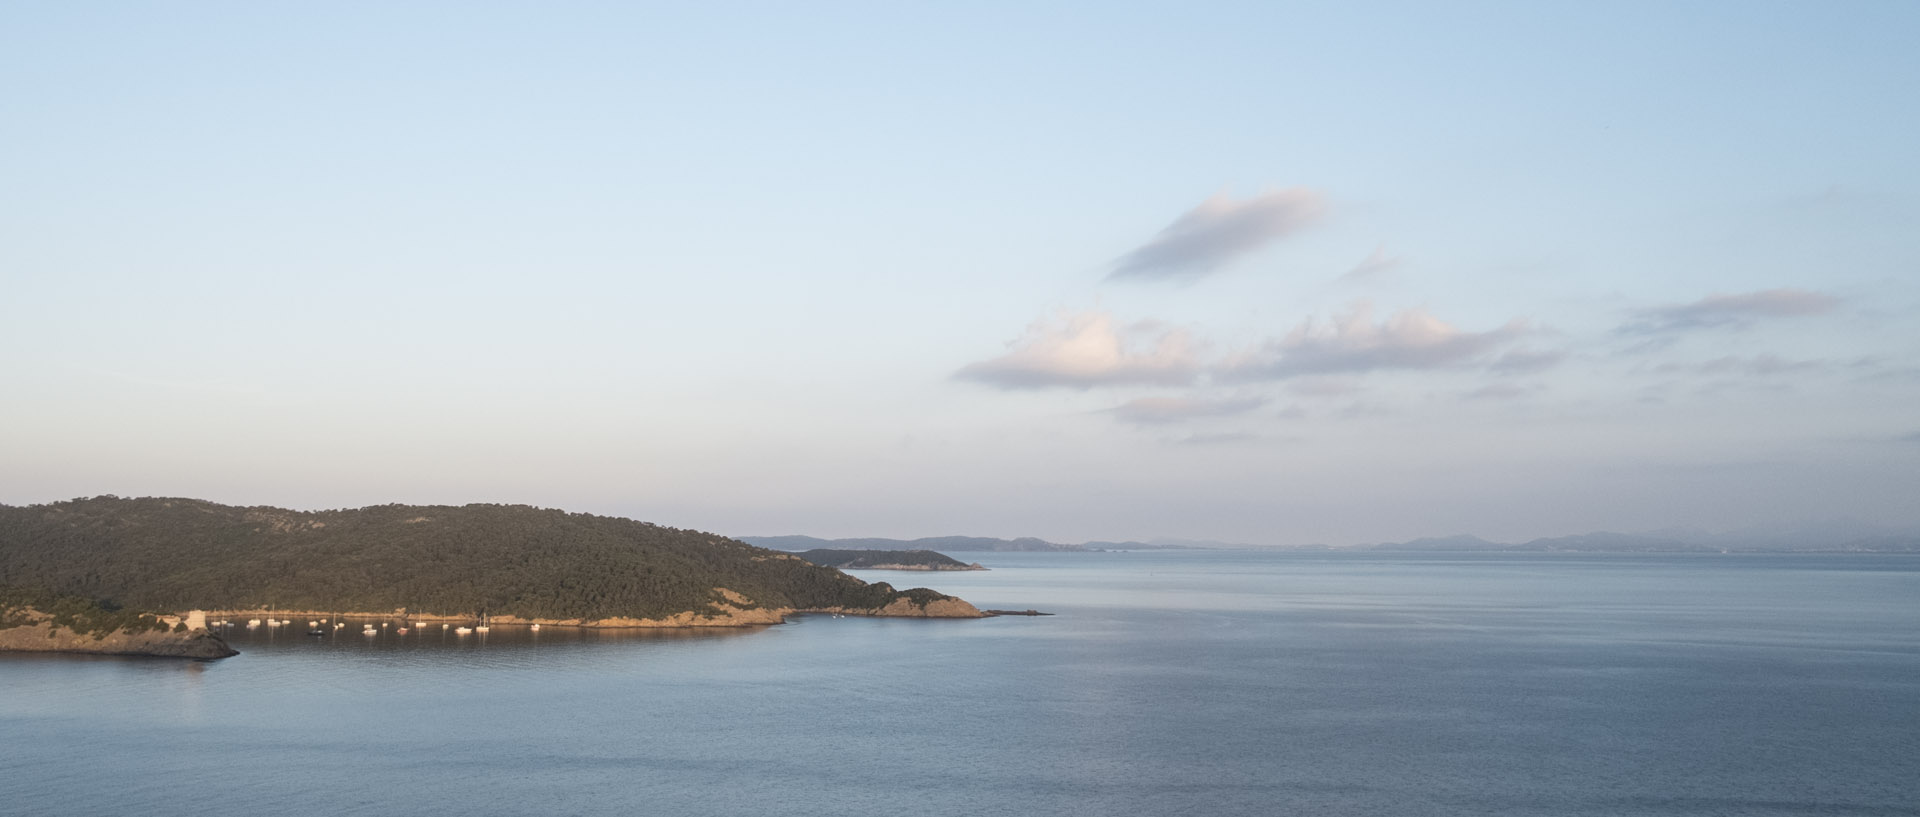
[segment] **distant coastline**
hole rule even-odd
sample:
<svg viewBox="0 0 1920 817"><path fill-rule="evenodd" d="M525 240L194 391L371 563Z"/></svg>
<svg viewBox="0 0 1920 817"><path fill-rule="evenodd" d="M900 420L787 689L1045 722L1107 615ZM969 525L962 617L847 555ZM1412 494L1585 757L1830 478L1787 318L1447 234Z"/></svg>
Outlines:
<svg viewBox="0 0 1920 817"><path fill-rule="evenodd" d="M932 550L813 549L796 554L802 559L821 566L842 569L924 571L975 571L988 569L977 562L966 563Z"/></svg>
<svg viewBox="0 0 1920 817"><path fill-rule="evenodd" d="M976 563L955 567L908 564L878 564L851 566L844 569L911 571L983 571L989 569Z"/></svg>
<svg viewBox="0 0 1920 817"><path fill-rule="evenodd" d="M910 540L871 538L824 539L801 535L745 536L738 540L758 547L791 552L818 550L870 550L908 552L918 551L955 552L1028 552L1089 551L1089 547L1083 545L1061 544L1030 537L1009 540L996 538L955 536L929 537Z"/></svg>

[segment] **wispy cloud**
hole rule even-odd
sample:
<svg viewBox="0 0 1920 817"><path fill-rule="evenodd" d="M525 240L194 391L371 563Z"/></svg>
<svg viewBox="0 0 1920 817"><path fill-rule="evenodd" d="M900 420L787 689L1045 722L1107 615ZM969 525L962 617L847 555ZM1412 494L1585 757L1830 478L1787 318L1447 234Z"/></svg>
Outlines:
<svg viewBox="0 0 1920 817"><path fill-rule="evenodd" d="M1312 398L1349 397L1366 390L1360 380L1352 377L1320 376L1308 376L1293 379L1287 383L1286 390L1295 395Z"/></svg>
<svg viewBox="0 0 1920 817"><path fill-rule="evenodd" d="M1707 376L1735 375L1761 377L1797 372L1820 371L1829 368L1828 362L1817 360L1790 360L1769 354L1752 356L1727 356L1697 363L1667 363L1655 367L1654 371L1665 374L1689 374Z"/></svg>
<svg viewBox="0 0 1920 817"><path fill-rule="evenodd" d="M1213 196L1178 218L1147 243L1125 254L1115 262L1108 279L1194 279L1212 273L1220 267L1316 220L1324 208L1321 194L1301 187L1271 192L1238 202L1223 193Z"/></svg>
<svg viewBox="0 0 1920 817"><path fill-rule="evenodd" d="M1004 355L964 366L953 376L1007 389L1062 387L1085 388L1104 385L1135 384L1180 385L1193 381L1200 370L1193 341L1187 331L1150 321L1121 324L1105 312L1091 311L1035 321Z"/></svg>
<svg viewBox="0 0 1920 817"><path fill-rule="evenodd" d="M1386 255L1384 246L1378 246L1365 259L1342 275L1341 280L1358 281L1374 277L1398 267L1402 263L1400 258Z"/></svg>
<svg viewBox="0 0 1920 817"><path fill-rule="evenodd" d="M1395 409L1382 404L1356 402L1341 409L1334 415L1341 419L1348 420L1363 419L1371 417L1383 417L1392 416L1398 413Z"/></svg>
<svg viewBox="0 0 1920 817"><path fill-rule="evenodd" d="M1853 367L1868 370L1860 379L1865 382L1920 382L1920 366L1893 366L1874 368L1869 364Z"/></svg>
<svg viewBox="0 0 1920 817"><path fill-rule="evenodd" d="M1509 383L1495 383L1462 394L1461 398L1468 401L1506 401L1515 400L1529 395L1535 392L1538 388L1521 386Z"/></svg>
<svg viewBox="0 0 1920 817"><path fill-rule="evenodd" d="M1714 294L1692 303L1641 310L1617 330L1624 334L1654 334L1713 328L1745 326L1757 320L1814 315L1830 312L1840 304L1839 299L1826 294L1800 289L1783 288L1736 294Z"/></svg>
<svg viewBox="0 0 1920 817"><path fill-rule="evenodd" d="M1501 354L1488 368L1498 374L1530 374L1540 372L1558 365L1568 357L1567 350L1541 350L1517 349Z"/></svg>
<svg viewBox="0 0 1920 817"><path fill-rule="evenodd" d="M1169 397L1145 397L1135 399L1109 410L1121 421L1138 424L1168 424L1192 419L1242 414L1265 404L1266 400L1255 397L1220 399L1208 399Z"/></svg>
<svg viewBox="0 0 1920 817"><path fill-rule="evenodd" d="M1345 315L1323 325L1310 318L1281 338L1227 362L1221 371L1224 378L1242 380L1277 379L1306 375L1355 373L1394 369L1434 369L1466 365L1481 361L1494 350L1531 332L1526 322L1517 319L1500 328L1485 332L1465 332L1419 308L1399 312L1376 325L1370 304L1362 300Z"/></svg>
<svg viewBox="0 0 1920 817"><path fill-rule="evenodd" d="M1198 433L1190 434L1177 440L1178 444L1185 445L1223 445L1254 442L1262 439L1258 435L1246 432L1222 432L1220 433Z"/></svg>
<svg viewBox="0 0 1920 817"><path fill-rule="evenodd" d="M1697 396L1713 396L1727 394L1744 394L1751 393L1784 394L1792 393L1798 390L1792 382L1776 380L1750 378L1748 379L1719 379L1706 381L1693 387L1692 393Z"/></svg>

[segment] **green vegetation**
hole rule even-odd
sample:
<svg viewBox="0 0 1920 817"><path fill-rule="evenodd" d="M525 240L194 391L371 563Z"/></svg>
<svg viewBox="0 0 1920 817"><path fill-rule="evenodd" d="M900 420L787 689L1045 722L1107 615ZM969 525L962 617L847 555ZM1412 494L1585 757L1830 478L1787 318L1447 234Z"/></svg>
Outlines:
<svg viewBox="0 0 1920 817"><path fill-rule="evenodd" d="M64 594L156 610L276 608L286 610L386 611L401 608L423 613L508 615L549 619L661 618L683 612L712 613L722 587L748 597L754 607L874 610L905 596L918 606L949 597L927 590L897 591L885 583L871 584L797 558L715 535L622 519L514 505L420 506L389 505L347 510L299 512L268 507L232 507L198 500L102 497L23 507L0 506L0 585L43 587Z"/></svg>
<svg viewBox="0 0 1920 817"><path fill-rule="evenodd" d="M50 617L53 624L81 635L90 635L99 640L117 631L136 633L147 631L167 632L168 626L153 615L122 609L111 602L103 602L79 596L52 593L38 588L0 586L0 630L33 624L42 617Z"/></svg>
<svg viewBox="0 0 1920 817"><path fill-rule="evenodd" d="M940 570L968 570L976 567L931 550L865 550L813 549L798 554L801 558L818 565L843 569L859 569L896 566Z"/></svg>

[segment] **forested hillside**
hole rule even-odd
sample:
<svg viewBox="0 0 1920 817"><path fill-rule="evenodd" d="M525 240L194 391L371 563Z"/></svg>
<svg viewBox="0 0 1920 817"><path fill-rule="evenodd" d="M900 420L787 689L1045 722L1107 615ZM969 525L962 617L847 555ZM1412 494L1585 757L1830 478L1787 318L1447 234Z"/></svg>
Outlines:
<svg viewBox="0 0 1920 817"><path fill-rule="evenodd" d="M901 591L717 535L616 518L513 505L389 506L301 513L270 507L232 507L194 499L102 497L41 505L0 507L0 584L46 589L144 610L273 608L372 612L399 609L442 615L494 614L544 619L660 618L688 611L703 613L722 600L715 587L746 596L746 608L877 610L904 597L918 607L949 597L924 589Z"/></svg>

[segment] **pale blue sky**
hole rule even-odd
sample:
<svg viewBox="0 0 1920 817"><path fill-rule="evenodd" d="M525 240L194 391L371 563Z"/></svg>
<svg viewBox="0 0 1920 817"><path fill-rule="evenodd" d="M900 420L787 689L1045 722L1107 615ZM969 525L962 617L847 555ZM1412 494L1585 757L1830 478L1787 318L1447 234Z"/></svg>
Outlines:
<svg viewBox="0 0 1920 817"><path fill-rule="evenodd" d="M313 508L393 502L527 502L740 534L1041 536L1058 540L1193 537L1264 543L1362 542L1465 531L1509 540L1603 528L1735 527L1820 517L1920 525L1920 93L1920 7L1910 3L1616 4L712 4L655 10L634 4L37 4L0 7L0 503L18 504L113 492Z"/></svg>

